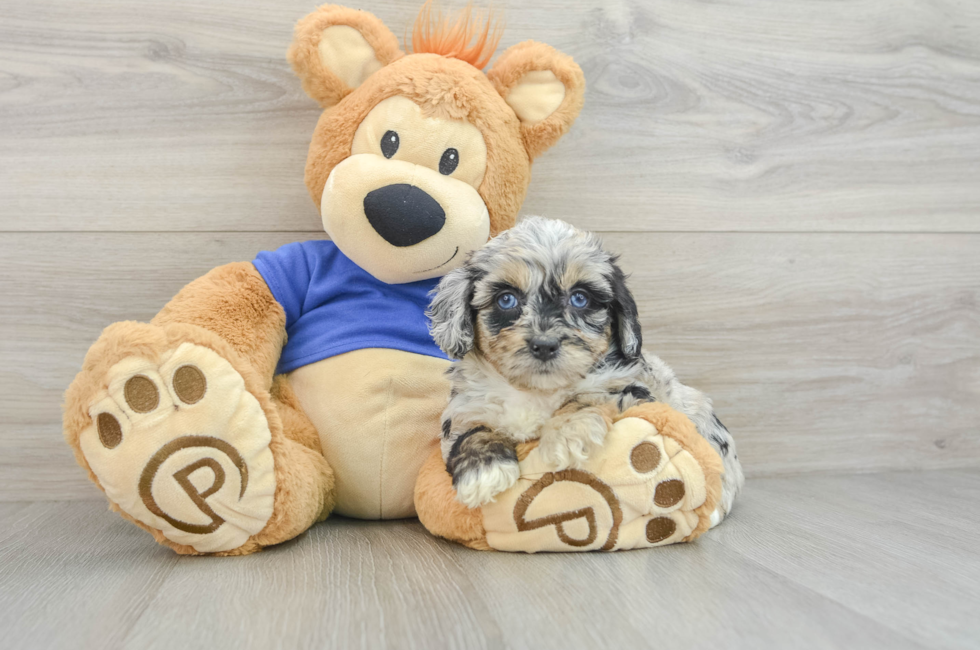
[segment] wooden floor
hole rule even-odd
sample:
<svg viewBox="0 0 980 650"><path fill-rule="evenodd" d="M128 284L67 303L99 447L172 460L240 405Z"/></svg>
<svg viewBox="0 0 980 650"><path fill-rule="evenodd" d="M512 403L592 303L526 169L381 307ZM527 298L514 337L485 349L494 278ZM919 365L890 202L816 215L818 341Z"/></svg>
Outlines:
<svg viewBox="0 0 980 650"><path fill-rule="evenodd" d="M153 543L149 536L92 501L0 503L0 635L6 648L385 648L780 648L977 648L980 644L980 469L753 480L732 518L694 544L612 554L530 556L476 552L431 538L415 520L385 523L330 519L292 542L246 558L182 558Z"/></svg>

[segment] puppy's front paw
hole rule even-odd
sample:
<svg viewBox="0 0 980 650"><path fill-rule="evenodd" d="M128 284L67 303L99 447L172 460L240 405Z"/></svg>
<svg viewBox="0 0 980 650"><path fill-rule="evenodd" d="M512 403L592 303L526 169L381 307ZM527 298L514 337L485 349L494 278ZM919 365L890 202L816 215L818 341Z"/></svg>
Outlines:
<svg viewBox="0 0 980 650"><path fill-rule="evenodd" d="M458 501L469 508L477 508L486 503L493 501L496 495L506 490L516 483L520 475L518 461L509 459L491 462L474 468L461 471L453 476L453 483Z"/></svg>
<svg viewBox="0 0 980 650"><path fill-rule="evenodd" d="M593 451L602 444L609 427L609 422L601 413L591 409L584 409L577 412L553 418L542 430L539 446L539 452L546 463L558 471L570 467L580 468L587 460Z"/></svg>

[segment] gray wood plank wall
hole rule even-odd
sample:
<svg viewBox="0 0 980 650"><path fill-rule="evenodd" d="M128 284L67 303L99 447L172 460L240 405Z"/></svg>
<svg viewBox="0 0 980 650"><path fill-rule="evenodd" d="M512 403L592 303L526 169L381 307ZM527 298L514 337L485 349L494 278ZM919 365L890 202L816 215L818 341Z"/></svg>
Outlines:
<svg viewBox="0 0 980 650"><path fill-rule="evenodd" d="M577 58L590 84L582 117L567 138L537 162L526 210L600 231L632 272L649 346L672 364L684 380L708 391L737 438L748 475L980 466L980 3L951 0L734 0L721 2L577 0L495 3L507 12L503 47L530 38L545 41ZM96 497L60 437L60 399L89 345L107 323L123 319L146 320L185 283L221 262L249 259L259 250L323 234L302 180L308 139L319 112L289 70L284 55L294 22L315 5L294 0L68 2L0 0L0 385L0 500ZM366 5L401 36L414 18L418 1L373 0Z"/></svg>

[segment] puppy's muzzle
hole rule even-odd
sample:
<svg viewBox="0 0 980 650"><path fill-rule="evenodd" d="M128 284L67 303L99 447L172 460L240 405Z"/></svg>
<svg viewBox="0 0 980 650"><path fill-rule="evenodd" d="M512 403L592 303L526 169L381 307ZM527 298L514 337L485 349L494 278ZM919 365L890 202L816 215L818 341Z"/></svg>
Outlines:
<svg viewBox="0 0 980 650"><path fill-rule="evenodd" d="M529 339L527 343L529 350L533 357L541 361L547 361L553 359L558 355L561 344L558 338L540 336L536 336Z"/></svg>
<svg viewBox="0 0 980 650"><path fill-rule="evenodd" d="M445 212L439 203L425 191L415 186L401 183L388 185L372 191L366 195L363 201L364 212L370 224L378 234L390 244L397 247L408 247L419 243L438 233L444 227L446 220Z"/></svg>

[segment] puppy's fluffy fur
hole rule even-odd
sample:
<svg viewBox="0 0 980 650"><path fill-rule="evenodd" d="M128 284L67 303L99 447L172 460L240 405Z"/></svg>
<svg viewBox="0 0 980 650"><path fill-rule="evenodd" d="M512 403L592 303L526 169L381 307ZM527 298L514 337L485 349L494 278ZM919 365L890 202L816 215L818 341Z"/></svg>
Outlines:
<svg viewBox="0 0 980 650"><path fill-rule="evenodd" d="M644 352L636 305L615 258L604 251L598 238L561 221L530 217L475 252L465 264L441 279L429 311L434 339L448 355L458 360L450 367L451 398L443 417L442 451L460 502L472 508L484 504L515 483L519 475L515 444L539 437L542 456L557 469L582 464L594 447L601 445L614 413L646 401L661 401L686 414L724 460L723 496L712 522L717 524L728 512L744 480L732 437L714 413L709 397L679 382L672 371L660 358Z"/></svg>

